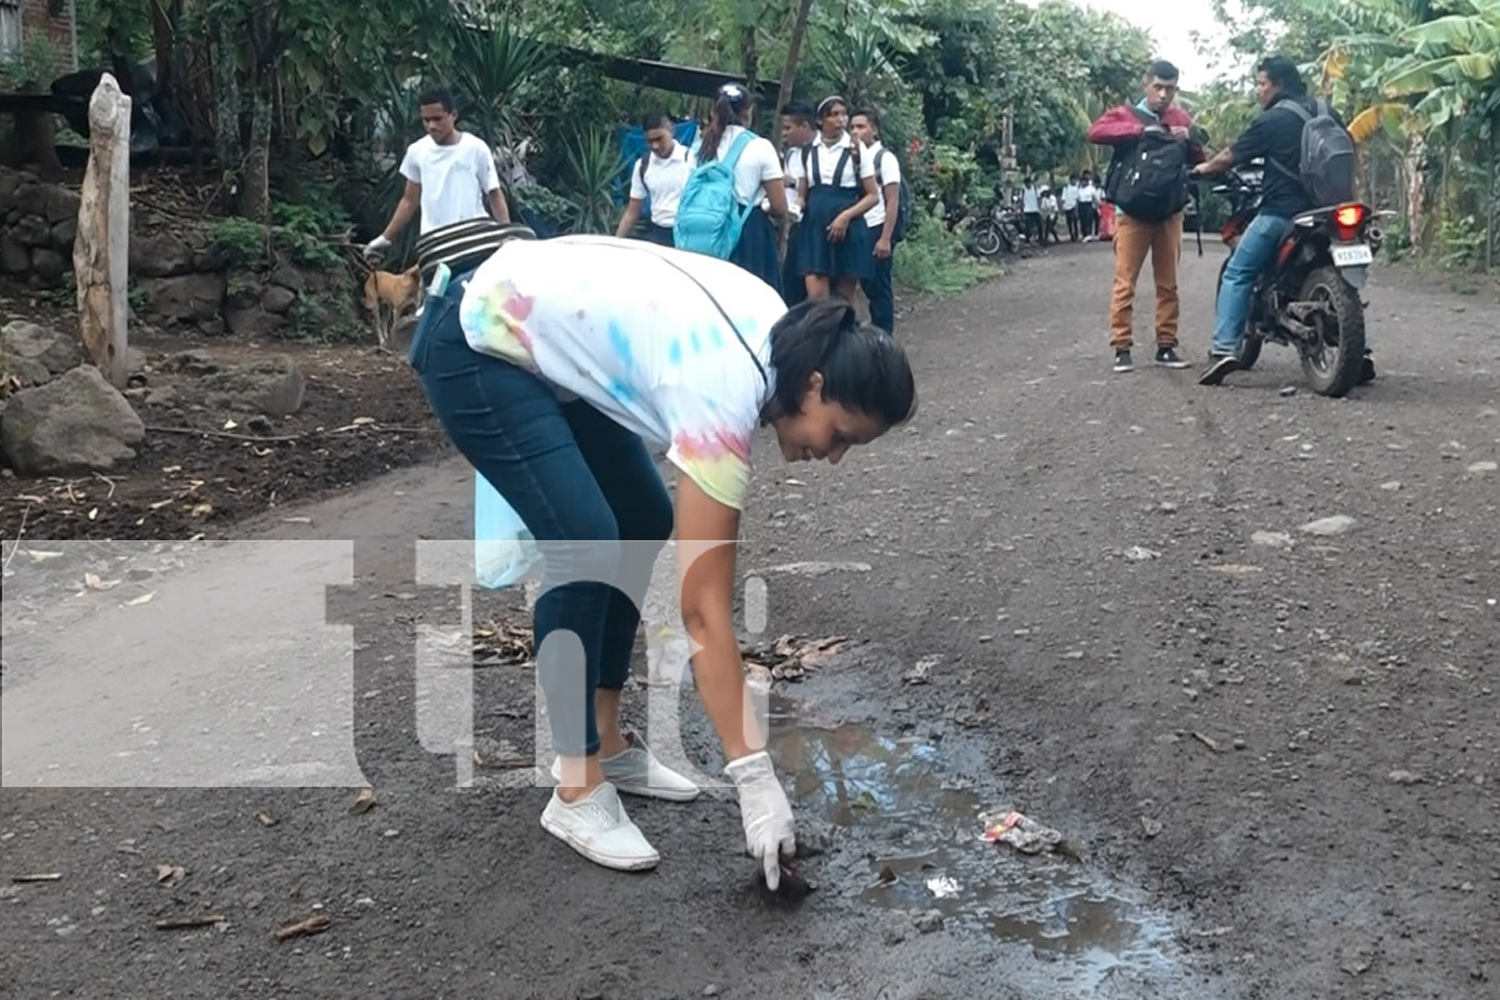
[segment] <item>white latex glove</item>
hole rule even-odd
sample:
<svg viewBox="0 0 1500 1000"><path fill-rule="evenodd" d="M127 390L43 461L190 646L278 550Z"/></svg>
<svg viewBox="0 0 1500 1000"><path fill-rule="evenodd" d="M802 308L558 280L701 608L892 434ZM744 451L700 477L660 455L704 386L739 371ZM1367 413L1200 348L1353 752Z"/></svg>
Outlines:
<svg viewBox="0 0 1500 1000"><path fill-rule="evenodd" d="M363 255L366 260L373 262L378 261L385 250L392 246L392 242L382 234L373 239L363 250Z"/></svg>
<svg viewBox="0 0 1500 1000"><path fill-rule="evenodd" d="M775 891L779 885L781 856L792 858L795 854L794 822L791 809L768 752L760 752L729 762L725 770L737 786L748 852L762 863L768 889Z"/></svg>

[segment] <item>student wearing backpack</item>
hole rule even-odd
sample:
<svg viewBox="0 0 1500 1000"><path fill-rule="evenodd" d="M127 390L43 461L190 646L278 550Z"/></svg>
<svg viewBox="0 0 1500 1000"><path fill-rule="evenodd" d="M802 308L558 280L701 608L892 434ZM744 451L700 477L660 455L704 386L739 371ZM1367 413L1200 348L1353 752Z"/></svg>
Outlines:
<svg viewBox="0 0 1500 1000"><path fill-rule="evenodd" d="M874 258L868 226L860 220L879 198L875 183L873 158L866 157L846 129L847 104L842 97L829 96L818 105L819 135L802 156L791 161L798 176L798 197L804 208L798 247L799 268L806 281L807 296L812 299L825 298L834 292L852 304L861 281L874 275Z"/></svg>
<svg viewBox="0 0 1500 1000"><path fill-rule="evenodd" d="M798 304L806 299L806 286L799 267L798 253L802 207L797 198L798 179L791 165L793 160L800 160L806 147L810 145L816 136L816 109L809 101L793 100L781 109L781 128L788 212L791 223L788 229L782 270L783 298L789 308Z"/></svg>
<svg viewBox="0 0 1500 1000"><path fill-rule="evenodd" d="M650 212L645 239L658 245L672 246L677 204L689 172L688 149L676 141L672 120L665 112L651 112L643 119L642 126L648 148L631 171L630 197L615 234L619 239L629 236L638 223L645 200L650 198Z"/></svg>
<svg viewBox="0 0 1500 1000"><path fill-rule="evenodd" d="M675 247L729 260L760 278L772 288L781 293L781 261L773 219L783 219L788 211L782 164L771 142L750 130L754 107L748 89L734 82L719 88L708 125L704 128L692 170L680 196L674 227ZM769 209L759 207L763 196Z"/></svg>
<svg viewBox="0 0 1500 1000"><path fill-rule="evenodd" d="M1111 339L1115 372L1132 372L1133 310L1137 282L1148 252L1151 256L1156 294L1155 335L1155 364L1172 368L1189 367L1177 352L1180 311L1178 268L1183 232L1183 211L1188 201L1188 169L1204 159L1202 147L1191 136L1192 118L1174 103L1178 90L1179 70L1167 60L1153 62L1145 78L1145 96L1138 104L1115 107L1090 126L1089 142L1113 147L1114 153L1104 184L1104 196L1115 206L1116 228L1113 238L1116 265L1110 311Z"/></svg>
<svg viewBox="0 0 1500 1000"><path fill-rule="evenodd" d="M894 292L893 277L894 245L903 238L910 219L910 192L895 153L882 145L879 115L872 110L856 110L850 118L850 133L864 147L861 156L872 159L874 176L880 197L864 216L873 242L874 273L861 281L861 286L869 302L870 318L873 325L894 335Z"/></svg>
<svg viewBox="0 0 1500 1000"><path fill-rule="evenodd" d="M1296 64L1286 56L1275 55L1264 58L1256 68L1256 95L1264 111L1234 143L1194 170L1195 176L1210 176L1259 157L1265 159L1262 201L1257 214L1244 231L1224 273L1217 302L1214 333L1208 363L1198 381L1204 385L1216 385L1238 368L1237 353L1257 276L1271 262L1294 217L1318 206L1305 186L1301 171L1305 123L1319 110L1331 117L1340 130L1344 126L1324 101L1319 108L1310 99ZM1374 365L1367 352L1360 381L1367 382L1374 378ZM1352 197L1352 175L1341 185L1349 189L1335 200Z"/></svg>

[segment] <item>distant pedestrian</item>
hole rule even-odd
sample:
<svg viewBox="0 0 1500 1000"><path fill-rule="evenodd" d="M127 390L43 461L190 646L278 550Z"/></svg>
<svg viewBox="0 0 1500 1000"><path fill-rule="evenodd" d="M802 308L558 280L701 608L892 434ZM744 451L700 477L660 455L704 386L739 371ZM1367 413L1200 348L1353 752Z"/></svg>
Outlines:
<svg viewBox="0 0 1500 1000"><path fill-rule="evenodd" d="M784 170L789 219L791 223L788 229L782 270L783 298L789 308L806 299L806 285L799 267L799 254L800 226L803 210L798 194L798 176L791 166L794 160L800 163L807 148L816 138L816 109L809 101L792 101L782 108L781 119ZM767 208L769 203L763 202L762 207Z"/></svg>
<svg viewBox="0 0 1500 1000"><path fill-rule="evenodd" d="M1078 174L1072 174L1062 190L1061 206L1066 222L1071 242L1078 242L1081 237L1079 202L1080 187Z"/></svg>
<svg viewBox="0 0 1500 1000"><path fill-rule="evenodd" d="M1092 171L1084 171L1081 177L1078 196L1078 209L1080 230L1083 242L1092 242L1099 237L1100 205L1101 194L1096 184Z"/></svg>
<svg viewBox="0 0 1500 1000"><path fill-rule="evenodd" d="M663 246L673 246L672 230L678 201L689 172L688 149L676 140L672 119L665 112L653 112L645 117L642 124L648 148L632 168L629 200L616 231L616 237L629 236L638 224L645 199L650 199L650 212L645 239Z"/></svg>
<svg viewBox="0 0 1500 1000"><path fill-rule="evenodd" d="M1033 177L1029 176L1025 178L1021 197L1023 217L1026 237L1040 243L1042 239L1040 205L1040 195Z"/></svg>

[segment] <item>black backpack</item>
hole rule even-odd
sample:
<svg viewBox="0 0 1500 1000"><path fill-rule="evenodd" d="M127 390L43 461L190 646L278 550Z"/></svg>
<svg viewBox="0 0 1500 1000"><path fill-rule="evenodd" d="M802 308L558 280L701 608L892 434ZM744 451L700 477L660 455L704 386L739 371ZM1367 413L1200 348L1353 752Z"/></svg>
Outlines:
<svg viewBox="0 0 1500 1000"><path fill-rule="evenodd" d="M1295 170L1268 156L1268 163L1300 183L1305 193L1316 208L1351 202L1355 198L1357 156L1353 140L1346 128L1335 119L1327 101L1319 98L1311 110L1293 98L1284 98L1274 105L1292 111L1303 120L1300 159Z"/></svg>
<svg viewBox="0 0 1500 1000"><path fill-rule="evenodd" d="M1110 198L1117 208L1133 218L1146 223L1164 222L1185 207L1190 199L1189 151L1187 143L1175 139L1152 117L1136 107L1136 113L1147 127L1142 139L1117 161L1112 171L1114 175Z"/></svg>

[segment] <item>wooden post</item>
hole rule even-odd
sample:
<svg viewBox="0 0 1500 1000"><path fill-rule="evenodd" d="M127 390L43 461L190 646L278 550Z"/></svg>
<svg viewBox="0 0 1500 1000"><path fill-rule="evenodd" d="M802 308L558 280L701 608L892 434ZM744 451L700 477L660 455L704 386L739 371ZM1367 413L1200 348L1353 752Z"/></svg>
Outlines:
<svg viewBox="0 0 1500 1000"><path fill-rule="evenodd" d="M131 99L122 92L113 76L105 72L95 90L89 104L90 153L82 189L78 228L74 248L74 262L83 346L94 365L117 388L127 385L127 364L129 197L129 143L131 124Z"/></svg>

